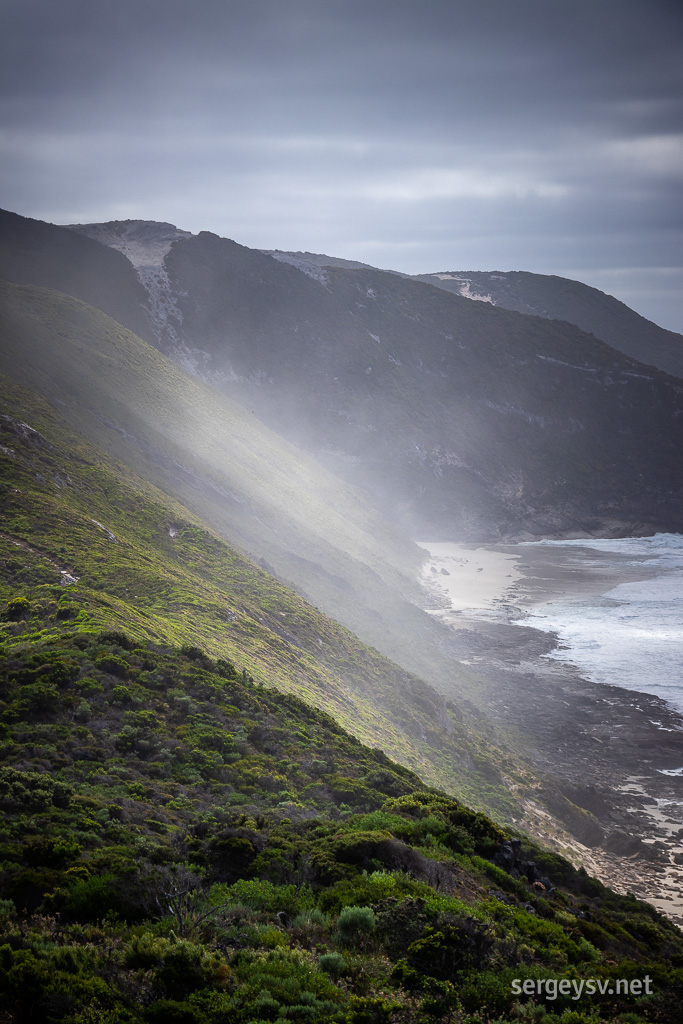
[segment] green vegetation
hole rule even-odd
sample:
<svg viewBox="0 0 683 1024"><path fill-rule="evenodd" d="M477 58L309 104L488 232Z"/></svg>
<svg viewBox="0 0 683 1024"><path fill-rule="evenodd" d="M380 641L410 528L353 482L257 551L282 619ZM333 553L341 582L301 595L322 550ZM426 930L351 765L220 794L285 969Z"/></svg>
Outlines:
<svg viewBox="0 0 683 1024"><path fill-rule="evenodd" d="M244 666L247 673L319 705L364 742L382 748L431 783L442 786L502 819L520 815L506 775L517 785L522 778L533 781L507 753L478 733L479 722L471 722L423 681L396 666L223 541L192 512L73 434L54 410L32 393L3 381L6 412L0 416L0 480L0 598L8 602L4 615L10 635L46 635L61 628L126 631L133 641L202 647L212 658ZM116 701L126 701L126 667L120 664L111 670L119 679ZM87 715L87 682L80 714Z"/></svg>
<svg viewBox="0 0 683 1024"><path fill-rule="evenodd" d="M339 1024L484 1024L532 1020L549 1024L672 1023L678 1019L683 971L683 939L679 930L646 904L616 895L563 860L525 841L511 874L502 867L517 788L529 791L540 781L419 678L394 665L229 545L202 518L67 428L62 416L32 393L6 381L0 433L0 1017L9 1024L201 1024L251 1024L286 1020ZM652 996L597 995L553 1000L513 994L512 980L644 978L655 983Z"/></svg>
<svg viewBox="0 0 683 1024"><path fill-rule="evenodd" d="M506 834L495 823L435 789L342 729L325 713L188 644L182 649L144 643L120 630L92 630L55 617L47 630L6 615L0 689L0 919L1 1005L9 1021L117 1022L178 1021L242 1024L272 1020L343 1022L531 1021L675 1021L675 987L683 982L683 935L649 906L612 893L557 857L525 845L526 863L537 860L556 889L535 887L523 874L514 878L493 863ZM654 979L655 994L644 998L588 996L546 1003L512 994L511 979L642 977Z"/></svg>

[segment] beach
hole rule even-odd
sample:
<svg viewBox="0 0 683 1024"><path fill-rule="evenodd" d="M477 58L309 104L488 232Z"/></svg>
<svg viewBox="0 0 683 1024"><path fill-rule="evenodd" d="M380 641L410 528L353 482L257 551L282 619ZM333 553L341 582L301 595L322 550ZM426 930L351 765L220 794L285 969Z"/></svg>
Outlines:
<svg viewBox="0 0 683 1024"><path fill-rule="evenodd" d="M650 561L573 545L516 544L481 545L422 542L431 555L422 573L429 611L450 628L457 657L478 673L481 682L477 703L508 742L516 737L520 749L528 752L541 776L547 772L547 787L524 795L525 816L518 826L554 847L614 888L641 896L683 926L683 770L683 717L672 704L653 694L594 681L566 660L556 633L537 628L536 611L557 600L598 600L621 585L651 580L657 573Z"/></svg>

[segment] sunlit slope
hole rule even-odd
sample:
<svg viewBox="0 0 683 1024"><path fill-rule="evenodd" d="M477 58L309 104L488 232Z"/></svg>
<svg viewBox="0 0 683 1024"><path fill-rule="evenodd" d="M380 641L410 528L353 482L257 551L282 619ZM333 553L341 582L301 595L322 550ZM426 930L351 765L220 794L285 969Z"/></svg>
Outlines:
<svg viewBox="0 0 683 1024"><path fill-rule="evenodd" d="M431 680L450 694L477 693L469 673L447 655L448 632L409 600L419 600L415 580L422 553L373 510L358 491L340 481L261 424L248 410L226 398L98 311L71 298L49 290L4 284L0 290L1 369L19 383L36 389L58 407L79 432L192 509L223 536L251 556L260 559L322 609L409 670Z"/></svg>
<svg viewBox="0 0 683 1024"><path fill-rule="evenodd" d="M190 512L74 434L60 415L43 400L3 379L0 418L0 600L25 597L37 611L34 630L46 637L72 623L74 630L125 629L135 640L199 646L212 656L228 659L259 679L300 695L329 712L363 741L381 747L425 777L505 817L514 807L504 772L520 776L501 748L476 736L461 714L420 679L395 666L220 539ZM31 638L23 623L15 632L19 643Z"/></svg>
<svg viewBox="0 0 683 1024"><path fill-rule="evenodd" d="M163 467L193 476L198 465L209 486L233 485L221 498L234 506L234 518L245 546L268 531L304 529L320 540L354 552L377 571L419 564L419 553L375 514L361 497L259 423L246 409L224 398L100 312L66 296L48 290L7 286L0 293L6 312L2 324L6 331L5 354L13 374L37 385L46 395L78 403L67 407L66 414L77 422L99 423L102 436L114 431L125 444L144 452Z"/></svg>

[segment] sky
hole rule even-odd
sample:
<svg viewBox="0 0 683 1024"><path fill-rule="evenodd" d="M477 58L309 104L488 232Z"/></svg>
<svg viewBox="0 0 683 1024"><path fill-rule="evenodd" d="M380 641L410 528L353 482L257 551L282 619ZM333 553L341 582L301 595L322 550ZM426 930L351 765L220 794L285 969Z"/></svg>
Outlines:
<svg viewBox="0 0 683 1024"><path fill-rule="evenodd" d="M677 0L253 0L0 0L0 207L58 224L133 218L168 221L189 231L210 230L252 247L323 252L410 273L462 270L524 270L573 277L615 295L658 324L683 333L683 2Z"/></svg>

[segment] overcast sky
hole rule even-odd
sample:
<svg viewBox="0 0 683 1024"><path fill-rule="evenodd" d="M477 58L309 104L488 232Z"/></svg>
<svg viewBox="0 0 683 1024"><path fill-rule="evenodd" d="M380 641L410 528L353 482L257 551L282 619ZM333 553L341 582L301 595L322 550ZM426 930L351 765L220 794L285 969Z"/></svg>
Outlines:
<svg viewBox="0 0 683 1024"><path fill-rule="evenodd" d="M677 0L275 0L0 0L0 207L58 223L134 218L165 220L192 231L208 229L250 246L323 252L409 272L522 269L574 277L616 295L663 326L683 332L683 2Z"/></svg>

